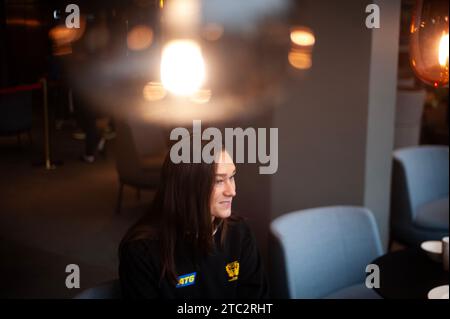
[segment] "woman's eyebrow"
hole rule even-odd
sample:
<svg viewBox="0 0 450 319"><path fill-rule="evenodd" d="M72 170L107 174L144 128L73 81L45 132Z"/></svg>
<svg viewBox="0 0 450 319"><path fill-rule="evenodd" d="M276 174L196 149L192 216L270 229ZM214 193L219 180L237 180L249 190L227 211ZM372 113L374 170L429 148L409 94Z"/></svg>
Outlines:
<svg viewBox="0 0 450 319"><path fill-rule="evenodd" d="M216 176L227 176L227 174L225 173L221 174L216 174ZM236 170L234 170L232 174L230 175L232 175L236 174Z"/></svg>

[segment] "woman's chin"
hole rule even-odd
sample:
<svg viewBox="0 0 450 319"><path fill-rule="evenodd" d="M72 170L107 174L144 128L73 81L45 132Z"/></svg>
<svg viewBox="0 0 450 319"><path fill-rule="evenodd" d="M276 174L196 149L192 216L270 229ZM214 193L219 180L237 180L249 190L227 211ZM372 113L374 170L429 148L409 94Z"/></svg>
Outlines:
<svg viewBox="0 0 450 319"><path fill-rule="evenodd" d="M226 209L228 210L225 210L218 212L215 216L218 218L224 219L230 217L231 213L231 209Z"/></svg>

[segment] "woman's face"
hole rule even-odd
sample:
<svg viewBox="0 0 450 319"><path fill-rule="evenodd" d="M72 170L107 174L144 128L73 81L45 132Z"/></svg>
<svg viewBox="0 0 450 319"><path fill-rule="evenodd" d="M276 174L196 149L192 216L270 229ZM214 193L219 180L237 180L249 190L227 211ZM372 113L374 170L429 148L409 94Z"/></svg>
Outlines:
<svg viewBox="0 0 450 319"><path fill-rule="evenodd" d="M236 193L235 181L234 177L236 173L236 168L229 154L225 151L223 151L217 164L213 189L211 197L210 209L212 217L225 218L229 217L231 214L232 200Z"/></svg>

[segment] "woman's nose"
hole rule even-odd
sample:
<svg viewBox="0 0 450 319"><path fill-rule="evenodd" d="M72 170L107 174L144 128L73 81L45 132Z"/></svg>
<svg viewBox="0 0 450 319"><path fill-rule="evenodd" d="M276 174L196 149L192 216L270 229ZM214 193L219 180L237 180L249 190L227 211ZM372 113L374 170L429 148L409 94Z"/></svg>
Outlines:
<svg viewBox="0 0 450 319"><path fill-rule="evenodd" d="M224 191L224 195L227 196L234 197L236 194L235 186L234 182L228 181L227 180Z"/></svg>

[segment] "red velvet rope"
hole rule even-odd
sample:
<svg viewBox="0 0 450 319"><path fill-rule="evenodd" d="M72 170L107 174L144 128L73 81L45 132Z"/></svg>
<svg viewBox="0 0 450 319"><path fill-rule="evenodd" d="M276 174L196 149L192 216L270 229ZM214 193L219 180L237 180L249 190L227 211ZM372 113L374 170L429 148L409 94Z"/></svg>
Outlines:
<svg viewBox="0 0 450 319"><path fill-rule="evenodd" d="M0 88L0 94L11 94L23 91L29 91L42 88L42 84L40 83L36 83L34 84L27 85L23 85L12 87L4 88Z"/></svg>

